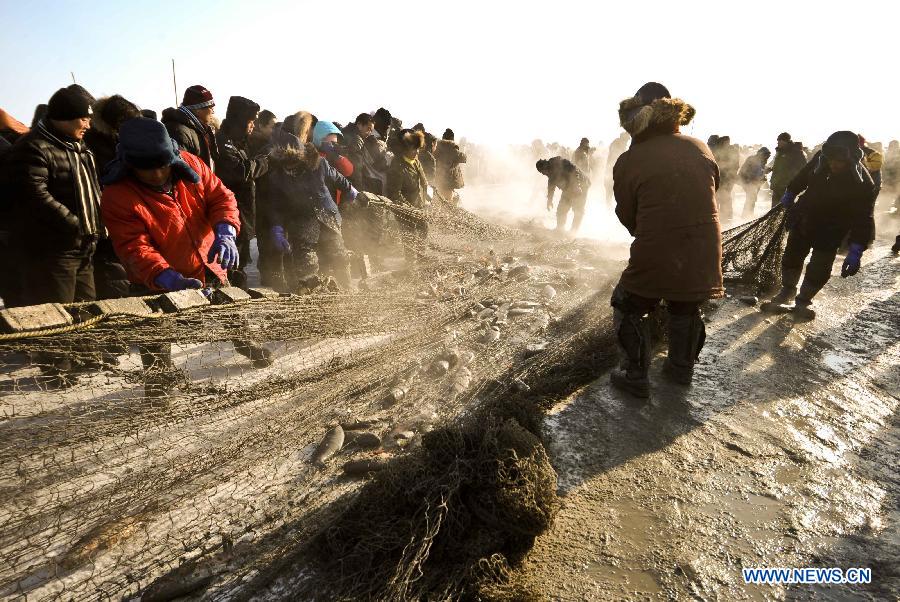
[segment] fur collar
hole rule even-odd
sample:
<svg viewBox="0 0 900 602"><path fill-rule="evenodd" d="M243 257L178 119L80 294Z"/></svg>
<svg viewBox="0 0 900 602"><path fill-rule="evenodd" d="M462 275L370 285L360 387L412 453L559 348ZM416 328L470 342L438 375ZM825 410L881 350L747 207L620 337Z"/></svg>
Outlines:
<svg viewBox="0 0 900 602"><path fill-rule="evenodd" d="M274 149L270 155L270 162L281 167L286 171L291 171L299 169L307 171L315 171L319 166L321 159L320 154L312 143L304 143L301 147L293 146L279 146Z"/></svg>
<svg viewBox="0 0 900 602"><path fill-rule="evenodd" d="M620 125L633 137L637 136L650 130L657 132L674 133L678 127L689 124L695 115L695 109L684 101L677 98L658 98L648 105L643 105L639 97L632 97L621 101L619 109Z"/></svg>

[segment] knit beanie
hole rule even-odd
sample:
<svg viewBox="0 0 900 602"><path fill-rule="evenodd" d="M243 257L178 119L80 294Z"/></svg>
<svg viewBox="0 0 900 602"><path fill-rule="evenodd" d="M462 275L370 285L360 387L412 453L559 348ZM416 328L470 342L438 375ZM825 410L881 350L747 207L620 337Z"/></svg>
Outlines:
<svg viewBox="0 0 900 602"><path fill-rule="evenodd" d="M667 88L662 84L655 82L649 82L640 87L634 96L639 98L643 105L649 105L655 100L662 98L670 98L671 96Z"/></svg>
<svg viewBox="0 0 900 602"><path fill-rule="evenodd" d="M447 128L443 134L442 139L445 140L453 141L455 139L455 135L452 129L448 128Z"/></svg>
<svg viewBox="0 0 900 602"><path fill-rule="evenodd" d="M73 85L66 88L59 89L50 99L48 103L47 118L58 121L67 121L77 119L90 117L93 113L91 106L94 100L82 87Z"/></svg>
<svg viewBox="0 0 900 602"><path fill-rule="evenodd" d="M791 140L791 136L788 132L783 132L777 137L777 141L783 141L790 142Z"/></svg>
<svg viewBox="0 0 900 602"><path fill-rule="evenodd" d="M216 106L211 92L201 85L193 85L186 89L183 98L183 106L188 109L201 109Z"/></svg>

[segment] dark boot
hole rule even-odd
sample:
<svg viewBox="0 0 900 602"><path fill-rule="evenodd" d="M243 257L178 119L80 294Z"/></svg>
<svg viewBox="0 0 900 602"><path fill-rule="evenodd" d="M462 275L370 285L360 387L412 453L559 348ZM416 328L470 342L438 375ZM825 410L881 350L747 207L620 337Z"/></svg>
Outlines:
<svg viewBox="0 0 900 602"><path fill-rule="evenodd" d="M802 274L802 268L790 268L782 267L782 289L772 299L764 303L760 306L761 310L770 313L785 313L787 310L785 306L795 299L797 292L796 288Z"/></svg>
<svg viewBox="0 0 900 602"><path fill-rule="evenodd" d="M619 346L624 356L621 367L611 373L610 380L612 385L639 398L648 398L650 394L648 374L650 359L650 339L649 328L646 318L640 315L627 313L615 307L613 317Z"/></svg>
<svg viewBox="0 0 900 602"><path fill-rule="evenodd" d="M705 342L705 327L699 311L695 313L687 315L669 315L668 326L668 356L663 368L663 374L670 380L683 385L691 384L694 365Z"/></svg>
<svg viewBox="0 0 900 602"><path fill-rule="evenodd" d="M895 240L895 243L892 245L891 250L894 255L896 255L900 254L900 235L898 235Z"/></svg>
<svg viewBox="0 0 900 602"><path fill-rule="evenodd" d="M816 317L816 312L810 307L812 304L812 300L803 298L801 291L801 294L797 296L794 307L792 308L792 312L795 318L796 319L802 321L813 321Z"/></svg>

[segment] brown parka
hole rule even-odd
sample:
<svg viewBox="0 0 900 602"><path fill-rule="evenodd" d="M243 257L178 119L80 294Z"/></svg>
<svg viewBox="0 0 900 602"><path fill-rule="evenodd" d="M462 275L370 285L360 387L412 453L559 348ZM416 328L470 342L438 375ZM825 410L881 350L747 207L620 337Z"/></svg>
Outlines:
<svg viewBox="0 0 900 602"><path fill-rule="evenodd" d="M629 263L619 283L628 292L647 298L690 302L723 296L722 241L715 193L719 183L719 171L710 149L699 140L677 133L678 127L693 117L693 109L680 99L662 98L651 103L652 113L640 131L632 132L634 139L631 148L620 156L613 169L616 214L621 222L635 238L631 246Z"/></svg>

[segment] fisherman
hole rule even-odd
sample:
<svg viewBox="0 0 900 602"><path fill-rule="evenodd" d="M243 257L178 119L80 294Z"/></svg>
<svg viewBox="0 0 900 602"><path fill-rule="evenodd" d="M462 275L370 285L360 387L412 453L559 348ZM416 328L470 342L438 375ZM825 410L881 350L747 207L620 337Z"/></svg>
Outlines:
<svg viewBox="0 0 900 602"><path fill-rule="evenodd" d="M215 171L222 181L236 196L240 213L241 224L238 245L240 256L240 263L232 269L229 278L233 285L240 287L247 287L247 278L244 268L250 261L250 243L256 234L256 181L265 174L268 168L268 160L266 154L252 155L248 154L248 144L260 106L250 99L233 95L229 100L225 119L216 135L216 143L219 155Z"/></svg>
<svg viewBox="0 0 900 602"><path fill-rule="evenodd" d="M215 170L215 163L218 154L215 136L212 126L214 121L215 103L212 93L202 85L193 85L185 90L182 104L177 108L168 108L163 111L162 120L171 138L176 141L181 149L201 158L208 167Z"/></svg>
<svg viewBox="0 0 900 602"><path fill-rule="evenodd" d="M330 190L343 192L345 205L357 200L357 190L320 153L313 143L304 143L284 131L275 141L276 145L270 155L271 169L267 176L267 184L270 196L268 221L271 225L271 237L274 245L283 255L291 255L288 280L289 290L314 289L320 271L331 273L339 287L345 290L352 290L349 260L341 232L341 213Z"/></svg>
<svg viewBox="0 0 900 602"><path fill-rule="evenodd" d="M459 196L456 191L464 187L465 184L461 165L467 162L467 154L461 151L459 146L455 141L455 135L452 129L447 128L443 134L442 139L438 141L434 153L434 157L436 165L435 180L437 193L446 201L458 204Z"/></svg>
<svg viewBox="0 0 900 602"><path fill-rule="evenodd" d="M418 157L418 153L424 147L425 139L423 132L405 129L397 133L397 149L402 152L393 159L387 174L385 196L395 203L412 207L416 209L424 209L429 201L427 194L427 179ZM415 263L417 256L414 246L424 240L428 233L427 222L398 216L397 220L403 237L405 255L408 263Z"/></svg>
<svg viewBox="0 0 900 602"><path fill-rule="evenodd" d="M755 215L755 208L760 188L765 182L765 173L766 165L771 155L771 151L767 147L762 147L754 154L747 158L741 167L738 173L738 178L745 195L745 200L742 217L746 220L753 219Z"/></svg>
<svg viewBox="0 0 900 602"><path fill-rule="evenodd" d="M882 187L882 169L884 162L883 154L873 146L868 145L866 140L861 133L859 136L859 145L863 152L863 157L862 162L870 174L877 191L880 191Z"/></svg>
<svg viewBox="0 0 900 602"><path fill-rule="evenodd" d="M720 185L717 193L720 221L730 221L733 217L733 189L738 177L739 161L739 153L736 145L731 144L730 137L726 136L715 136L714 145L710 147L719 168L720 176Z"/></svg>
<svg viewBox="0 0 900 602"><path fill-rule="evenodd" d="M578 148L573 153L572 158L572 162L589 180L592 175L592 169L594 149L590 147L589 139L585 137L580 140Z"/></svg>
<svg viewBox="0 0 900 602"><path fill-rule="evenodd" d="M548 178L547 189L547 211L552 210L555 191L558 187L562 191L557 208L557 219L556 228L557 232L561 232L565 229L569 212L574 213L570 233L577 233L584 215L587 194L590 186L590 181L585 174L570 161L560 156L555 156L550 159L537 161L536 166L537 171Z"/></svg>
<svg viewBox="0 0 900 602"><path fill-rule="evenodd" d="M814 297L830 279L833 263L843 240L849 236L849 250L842 266L841 277L853 276L859 271L863 252L874 239L875 229L873 213L877 190L868 171L861 162L863 155L858 136L851 131L838 131L829 136L822 149L789 184L781 200L788 213L789 236L782 260L782 290L761 308L770 312L793 311L794 315L803 320L815 319L815 312L810 307ZM803 273L804 263L811 250L812 254L798 293L797 286ZM794 301L794 305L791 309L784 304Z"/></svg>
<svg viewBox="0 0 900 602"><path fill-rule="evenodd" d="M103 216L117 254L125 266L135 294L150 291L172 291L227 284L226 270L237 266L239 259L236 242L240 221L235 196L199 157L180 149L159 121L137 117L122 124L119 134L118 154L104 178L102 205Z"/></svg>
<svg viewBox="0 0 900 602"><path fill-rule="evenodd" d="M705 329L700 310L702 301L723 296L722 246L715 194L719 181L718 167L711 152L703 142L679 133L679 128L691 122L695 109L682 100L673 98L662 84L651 82L642 86L634 96L619 103L620 124L632 137L632 147L619 157L613 169L617 217L635 238L631 246L629 263L612 295L614 325L624 357L623 366L611 374L611 384L640 398L649 397L650 337L647 316L664 299L668 311L668 356L662 373L677 384L691 384L694 366L705 339Z"/></svg>
<svg viewBox="0 0 900 602"><path fill-rule="evenodd" d="M775 207L783 196L788 185L806 163L806 158L802 150L802 145L798 146L793 142L789 133L783 132L778 136L774 159L770 168L771 176L770 180L771 198L771 207Z"/></svg>
<svg viewBox="0 0 900 602"><path fill-rule="evenodd" d="M619 157L627 150L629 141L629 136L627 132L622 132L614 141L610 143L607 156L605 186L607 203L613 204L615 200L614 195L613 168Z"/></svg>

